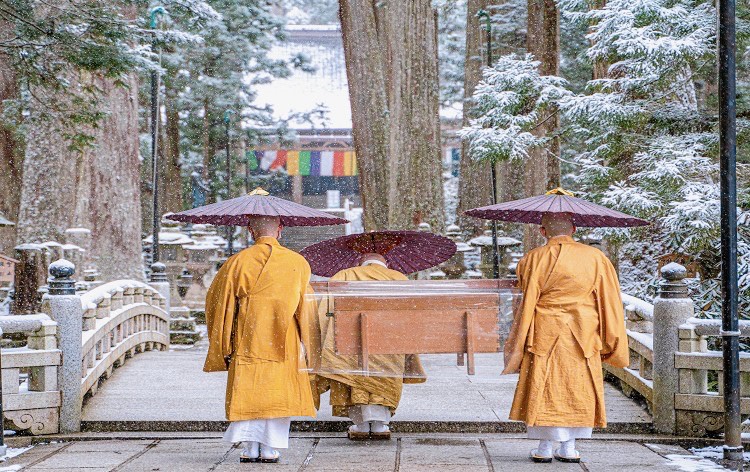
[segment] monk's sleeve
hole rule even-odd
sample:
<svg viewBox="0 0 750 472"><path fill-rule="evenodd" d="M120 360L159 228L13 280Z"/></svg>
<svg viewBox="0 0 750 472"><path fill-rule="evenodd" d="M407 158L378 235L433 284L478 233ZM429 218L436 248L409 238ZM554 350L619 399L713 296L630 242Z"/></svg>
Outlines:
<svg viewBox="0 0 750 472"><path fill-rule="evenodd" d="M299 328L300 338L305 348L307 364L314 372L318 371L320 366L321 352L321 330L319 321L318 304L315 298L313 289L308 285L305 293L301 295L296 315Z"/></svg>
<svg viewBox="0 0 750 472"><path fill-rule="evenodd" d="M208 291L206 298L206 319L209 342L209 348L203 370L207 372L228 370L226 359L232 354L232 331L237 309L236 288L236 278L234 273L235 261L230 259L224 264L215 277Z"/></svg>
<svg viewBox="0 0 750 472"><path fill-rule="evenodd" d="M603 361L615 367L625 367L629 365L629 350L619 283L616 272L609 260L605 259L596 291L600 322L600 331L602 339L602 348L601 355Z"/></svg>
<svg viewBox="0 0 750 472"><path fill-rule="evenodd" d="M514 314L514 318L509 335L504 347L504 357L505 367L502 374L511 374L519 372L526 345L527 337L533 322L536 304L540 295L540 289L536 272L546 270L540 267L534 267L525 256L518 264L518 271L519 287L522 292L522 300Z"/></svg>

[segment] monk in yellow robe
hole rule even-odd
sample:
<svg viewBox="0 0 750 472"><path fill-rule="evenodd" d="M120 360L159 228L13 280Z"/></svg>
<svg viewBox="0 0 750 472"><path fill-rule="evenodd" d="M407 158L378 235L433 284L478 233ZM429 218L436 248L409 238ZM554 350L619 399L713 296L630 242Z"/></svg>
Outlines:
<svg viewBox="0 0 750 472"><path fill-rule="evenodd" d="M575 438L591 438L592 427L606 427L601 361L623 368L629 364L629 352L619 285L616 273L608 258L598 249L576 242L571 237L575 230L570 215L549 213L542 220L541 234L547 239L547 244L531 251L519 262L517 272L523 298L505 345L505 374L520 373L509 419L526 422L529 438L540 440L538 448L531 451L531 458L536 462L550 462L553 457L564 462L580 462L580 454L575 449ZM553 441L562 442L561 447L553 452Z"/></svg>
<svg viewBox="0 0 750 472"><path fill-rule="evenodd" d="M226 417L231 423L224 437L226 441L244 443L245 448L240 458L241 462L279 462L279 449L287 448L291 416L316 416L316 406L306 368L318 358L320 350L320 334L315 302L306 300L311 272L309 265L302 256L281 246L278 241L282 227L278 217L254 217L248 226L255 244L228 259L217 274L207 294L206 311L209 345L204 371L229 371L226 393ZM301 342L308 359L301 356Z"/></svg>
<svg viewBox="0 0 750 472"><path fill-rule="evenodd" d="M339 356L334 351L334 325L326 315L327 309L323 303L320 314L323 337L323 345L319 383L319 390L324 391L330 388L330 400L333 416L349 417L354 423L349 429L349 439L390 439L390 432L388 424L399 403L404 383L420 383L426 380L418 355L371 355L368 359L370 376L366 376L354 374L360 369L357 356ZM332 276L331 281L367 281L408 280L404 274L388 268L385 258L381 254L372 253L363 255L360 261L360 266L343 270Z"/></svg>

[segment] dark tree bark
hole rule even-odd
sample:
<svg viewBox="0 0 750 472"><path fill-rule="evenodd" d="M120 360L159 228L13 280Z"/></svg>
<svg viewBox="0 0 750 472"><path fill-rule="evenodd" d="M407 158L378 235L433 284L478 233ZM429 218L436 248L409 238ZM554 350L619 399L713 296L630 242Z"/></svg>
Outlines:
<svg viewBox="0 0 750 472"><path fill-rule="evenodd" d="M545 75L559 75L559 13L554 0L528 0L527 39L527 51L532 54L536 60L540 61L540 74ZM549 189L559 186L560 180L559 151L559 139L553 138L548 145L530 150L528 159L525 168L524 188L526 196L541 195ZM558 115L542 117L540 124L533 131L535 135L551 137L555 134L559 126ZM543 240L536 227L530 226L525 229L524 244L527 251L542 244Z"/></svg>
<svg viewBox="0 0 750 472"><path fill-rule="evenodd" d="M161 197L160 208L162 214L166 212L177 212L183 210L183 188L181 175L180 152L179 144L180 140L180 134L178 110L175 104L176 98L173 91L167 84L164 102L166 121L162 127L162 154L160 164L160 192Z"/></svg>
<svg viewBox="0 0 750 472"><path fill-rule="evenodd" d="M100 90L100 107L108 113L96 129L89 130L95 138L95 145L80 152L71 152L64 138L61 124L37 119L43 104L33 103L29 115L24 172L18 228L18 241L24 243L43 242L48 240L65 241L65 230L72 227L83 227L92 231L91 245L86 255L86 262L95 264L105 280L124 278L143 279L141 252L140 162L138 154L137 89L136 78L130 77L127 87L117 86L111 80L99 78L71 79L93 81ZM57 100L66 100L58 95Z"/></svg>
<svg viewBox="0 0 750 472"><path fill-rule="evenodd" d="M22 176L23 152L22 144L18 139L13 128L0 125L0 214L11 221L17 221L20 203ZM4 100L12 99L18 97L18 91L15 74L6 56L0 54L0 114L2 110L2 104ZM0 227L0 254L12 255L16 240L16 227ZM0 24L0 29L7 25Z"/></svg>
<svg viewBox="0 0 750 472"><path fill-rule="evenodd" d="M435 13L429 0L390 1L362 0L340 0L340 12L353 121L353 134L360 172L360 186L365 212L366 229L409 228L422 221L430 223L439 232L444 223L442 190L437 55L437 25Z"/></svg>
<svg viewBox="0 0 750 472"><path fill-rule="evenodd" d="M468 143L464 142L462 146L459 173L459 191L458 216L460 225L464 231L472 235L480 234L484 227L484 220L463 216L464 212L470 209L491 204L491 164L476 161L470 157ZM482 67L485 62L484 39L477 16L477 11L488 8L488 0L467 0L464 86L463 126L468 126L471 118L471 99L477 85L481 78ZM503 174L505 164L499 164L499 174Z"/></svg>
<svg viewBox="0 0 750 472"><path fill-rule="evenodd" d="M127 87L118 86L108 79L97 79L97 85L102 91L102 103L106 105L108 114L95 132L96 146L84 152L85 167L79 177L75 221L75 225L90 229L92 233L90 257L102 275L102 280L114 280L120 278L143 279L143 268L141 255L140 166L138 142L138 113L137 80L133 75L127 79Z"/></svg>

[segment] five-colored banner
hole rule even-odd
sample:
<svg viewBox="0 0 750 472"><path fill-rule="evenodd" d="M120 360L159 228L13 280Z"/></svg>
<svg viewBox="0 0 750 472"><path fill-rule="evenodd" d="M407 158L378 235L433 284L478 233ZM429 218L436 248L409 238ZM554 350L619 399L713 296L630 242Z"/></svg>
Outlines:
<svg viewBox="0 0 750 472"><path fill-rule="evenodd" d="M248 151L246 155L251 171L259 168L264 171L286 168L288 175L317 176L357 176L357 168L355 151L306 151L272 150L270 151Z"/></svg>

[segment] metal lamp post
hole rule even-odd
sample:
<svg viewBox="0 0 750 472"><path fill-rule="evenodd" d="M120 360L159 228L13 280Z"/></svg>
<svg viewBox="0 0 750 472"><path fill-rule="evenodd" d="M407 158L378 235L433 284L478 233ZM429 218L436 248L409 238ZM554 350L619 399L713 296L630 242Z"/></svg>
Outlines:
<svg viewBox="0 0 750 472"><path fill-rule="evenodd" d="M722 325L721 327L723 359L724 429L724 442L723 455L731 469L741 468L743 459L743 449L741 441L740 390L739 367L739 342L740 332L738 318L737 239L736 150L736 33L735 20L736 0L719 0L718 70L719 98L721 213Z"/></svg>
<svg viewBox="0 0 750 472"><path fill-rule="evenodd" d="M232 110L226 110L224 114L225 132L226 167L227 175L227 193L226 197L228 201L231 197L232 169L230 151L230 133L231 115L235 112ZM230 225L227 232L227 257L232 256L233 252L234 227Z"/></svg>
<svg viewBox="0 0 750 472"><path fill-rule="evenodd" d="M487 66L492 68L492 34L491 15L485 10L480 10L476 13L478 18L485 18L486 22L486 32ZM499 279L499 255L497 246L498 242L497 238L498 232L497 227L497 223L494 219L491 223L493 251L492 255L493 259L493 279ZM497 178L496 163L491 160L492 200L493 205L497 204Z"/></svg>
<svg viewBox="0 0 750 472"><path fill-rule="evenodd" d="M155 69L150 73L151 91L151 148L152 170L153 212L152 243L152 263L159 262L159 237L160 225L158 180L159 176L158 167L158 133L159 111L158 95L159 89L159 72ZM166 13L164 7L154 7L150 13L150 29L155 30L158 23L157 17ZM152 43L152 48L156 50L156 40L155 34Z"/></svg>

